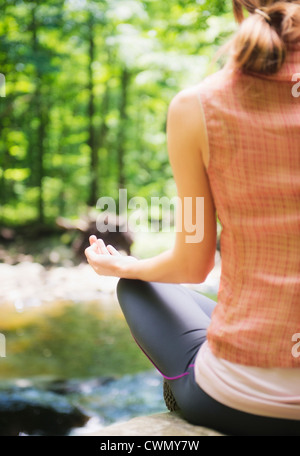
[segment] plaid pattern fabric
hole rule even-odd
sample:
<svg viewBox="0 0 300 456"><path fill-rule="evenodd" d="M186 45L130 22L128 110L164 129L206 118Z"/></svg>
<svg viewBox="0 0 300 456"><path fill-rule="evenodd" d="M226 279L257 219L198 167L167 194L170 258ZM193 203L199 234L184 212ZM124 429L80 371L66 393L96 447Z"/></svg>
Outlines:
<svg viewBox="0 0 300 456"><path fill-rule="evenodd" d="M284 68L277 75L269 77L257 77L253 75L233 74L224 69L205 79L199 86L199 96L205 116L209 141L210 157L207 170L218 216L222 226L221 243L222 269L218 300L208 332L208 343L213 353L217 356L235 363L260 367L300 367L300 358L292 355L292 336L300 331L300 99L292 95L293 75L298 74L300 80L300 46L290 49Z"/></svg>

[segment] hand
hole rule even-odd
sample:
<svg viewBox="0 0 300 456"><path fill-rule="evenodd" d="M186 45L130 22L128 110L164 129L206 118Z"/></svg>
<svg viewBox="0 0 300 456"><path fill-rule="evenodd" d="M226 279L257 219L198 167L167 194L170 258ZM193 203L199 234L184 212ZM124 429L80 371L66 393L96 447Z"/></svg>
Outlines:
<svg viewBox="0 0 300 456"><path fill-rule="evenodd" d="M105 276L111 276L123 278L133 278L133 268L131 267L139 261L135 257L121 255L120 252L110 245L106 245L102 239L97 239L96 236L89 236L90 246L84 251L88 262L90 264L97 274Z"/></svg>

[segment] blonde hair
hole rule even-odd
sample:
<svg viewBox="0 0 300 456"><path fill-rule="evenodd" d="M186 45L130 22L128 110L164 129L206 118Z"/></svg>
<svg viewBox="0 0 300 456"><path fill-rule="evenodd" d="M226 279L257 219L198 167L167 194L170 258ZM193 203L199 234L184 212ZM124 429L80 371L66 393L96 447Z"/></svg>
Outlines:
<svg viewBox="0 0 300 456"><path fill-rule="evenodd" d="M244 72L251 72L268 75L277 73L281 68L285 60L288 45L300 42L300 0L281 1L279 0L233 0L233 9L235 18L240 25L239 29L230 42L226 47L230 52L228 65L236 70L240 70ZM244 8L249 14L246 19L244 15Z"/></svg>

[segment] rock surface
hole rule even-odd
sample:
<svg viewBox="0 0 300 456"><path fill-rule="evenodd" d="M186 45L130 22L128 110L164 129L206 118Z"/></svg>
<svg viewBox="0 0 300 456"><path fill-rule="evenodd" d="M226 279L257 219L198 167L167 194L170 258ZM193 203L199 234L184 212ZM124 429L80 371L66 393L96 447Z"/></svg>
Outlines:
<svg viewBox="0 0 300 456"><path fill-rule="evenodd" d="M117 423L103 428L98 431L89 432L87 435L92 436L220 436L224 435L213 430L199 426L195 426L190 424L181 418L177 412L165 412L167 413L156 414L148 416L137 417L125 422Z"/></svg>
<svg viewBox="0 0 300 456"><path fill-rule="evenodd" d="M20 388L16 387L9 390L0 391L0 436L17 436L21 433L28 435L50 436L53 435L66 435L73 427L83 426L89 420L89 416L85 415L79 408L75 406L66 398L54 393L40 390L35 388Z"/></svg>

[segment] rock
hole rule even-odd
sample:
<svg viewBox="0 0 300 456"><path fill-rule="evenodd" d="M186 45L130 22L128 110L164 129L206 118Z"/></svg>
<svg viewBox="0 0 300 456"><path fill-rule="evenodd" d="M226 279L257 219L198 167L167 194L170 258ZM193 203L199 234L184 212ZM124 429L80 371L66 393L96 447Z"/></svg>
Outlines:
<svg viewBox="0 0 300 456"><path fill-rule="evenodd" d="M99 436L223 436L219 432L204 427L191 425L188 422L181 418L178 412L165 412L167 413L156 414L148 416L137 417L125 422L117 423L89 433L80 435Z"/></svg>
<svg viewBox="0 0 300 456"><path fill-rule="evenodd" d="M100 378L96 378L84 380L80 380L70 379L72 380L61 379L53 380L47 384L47 390L61 395L75 394L75 393L79 394L83 394L87 392L91 392L93 390L101 387L115 381L115 377L102 377Z"/></svg>
<svg viewBox="0 0 300 456"><path fill-rule="evenodd" d="M77 427L84 426L89 419L80 409L73 405L65 398L60 395L49 392L41 391L34 388L19 388L15 387L8 391L0 391L0 436L18 436L20 433L28 435L67 435L72 428Z"/></svg>

